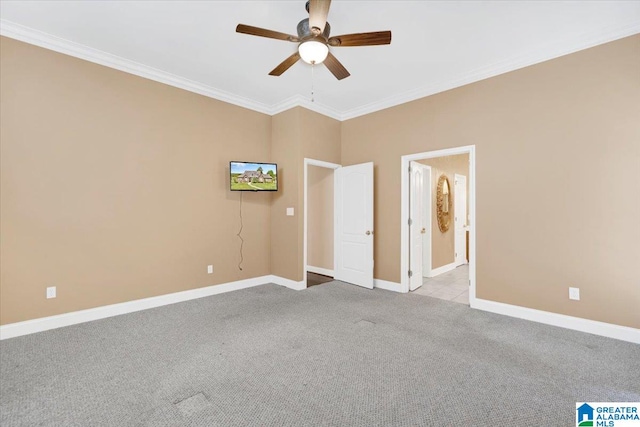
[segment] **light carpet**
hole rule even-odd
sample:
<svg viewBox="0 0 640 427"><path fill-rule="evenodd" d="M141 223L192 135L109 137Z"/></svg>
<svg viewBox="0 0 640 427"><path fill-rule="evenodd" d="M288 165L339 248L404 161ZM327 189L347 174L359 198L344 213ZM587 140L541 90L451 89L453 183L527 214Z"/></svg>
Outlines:
<svg viewBox="0 0 640 427"><path fill-rule="evenodd" d="M640 346L624 342L474 310L461 304L418 295L364 289L338 282L332 282L298 292L271 284L26 336L0 341L0 425L5 426L463 426L575 426L575 403L587 401L640 401Z"/></svg>

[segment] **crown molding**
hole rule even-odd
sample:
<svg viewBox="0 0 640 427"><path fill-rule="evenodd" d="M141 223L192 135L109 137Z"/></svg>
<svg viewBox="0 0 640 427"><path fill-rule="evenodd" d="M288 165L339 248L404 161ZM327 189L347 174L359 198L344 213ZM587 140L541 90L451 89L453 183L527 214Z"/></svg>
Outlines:
<svg viewBox="0 0 640 427"><path fill-rule="evenodd" d="M343 121L343 116L341 112L326 105L312 101L308 98L301 95L295 95L276 104L271 107L271 114L274 115L285 111L295 107L303 107L307 109L329 117L339 121Z"/></svg>
<svg viewBox="0 0 640 427"><path fill-rule="evenodd" d="M428 85L345 111L342 114L342 121L347 120L402 104L479 81L576 52L582 50L640 33L640 22L628 26L611 29L607 29L592 33L583 35L565 43L556 43L542 47L535 51L516 56L489 66L477 69L434 84Z"/></svg>
<svg viewBox="0 0 640 427"><path fill-rule="evenodd" d="M582 35L564 43L555 43L521 55L431 84L380 100L343 111L315 102L301 95L295 95L272 105L267 104L234 94L111 54L0 18L0 35L75 57L155 81L235 105L269 115L274 115L292 108L299 106L340 121L347 120L399 105L512 71L612 41L640 33L640 23L613 29L606 29Z"/></svg>
<svg viewBox="0 0 640 427"><path fill-rule="evenodd" d="M307 109L324 115L330 117L339 121L343 121L344 117L343 113L338 110L317 102L312 101L308 98L301 96L300 97L298 105Z"/></svg>
<svg viewBox="0 0 640 427"><path fill-rule="evenodd" d="M96 49L77 43L37 30L2 19L0 19L0 35L41 47L64 54L145 78L195 93L258 112L270 115L272 114L272 106L243 97L148 66Z"/></svg>

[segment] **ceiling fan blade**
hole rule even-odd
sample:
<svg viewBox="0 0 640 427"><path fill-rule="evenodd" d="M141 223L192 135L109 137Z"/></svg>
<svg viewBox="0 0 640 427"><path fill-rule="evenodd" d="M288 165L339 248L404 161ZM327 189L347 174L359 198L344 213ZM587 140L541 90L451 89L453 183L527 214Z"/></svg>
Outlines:
<svg viewBox="0 0 640 427"><path fill-rule="evenodd" d="M274 31L257 27L250 26L242 24L238 24L236 28L236 32L251 35L269 38L288 41L293 42L297 42L299 41L298 37L284 33Z"/></svg>
<svg viewBox="0 0 640 427"><path fill-rule="evenodd" d="M323 33L325 27L330 6L332 0L310 0L309 5L309 26L312 31L316 36ZM315 27L318 30L314 30Z"/></svg>
<svg viewBox="0 0 640 427"><path fill-rule="evenodd" d="M376 32L362 33L349 34L331 37L329 38L328 42L330 46L339 47L362 46L384 45L391 43L391 31L380 31Z"/></svg>
<svg viewBox="0 0 640 427"><path fill-rule="evenodd" d="M286 59L270 72L269 75L275 76L279 76L281 75L298 61L301 58L297 50L296 52Z"/></svg>
<svg viewBox="0 0 640 427"><path fill-rule="evenodd" d="M331 73L339 80L341 80L351 75L346 69L330 51L324 61L324 63Z"/></svg>

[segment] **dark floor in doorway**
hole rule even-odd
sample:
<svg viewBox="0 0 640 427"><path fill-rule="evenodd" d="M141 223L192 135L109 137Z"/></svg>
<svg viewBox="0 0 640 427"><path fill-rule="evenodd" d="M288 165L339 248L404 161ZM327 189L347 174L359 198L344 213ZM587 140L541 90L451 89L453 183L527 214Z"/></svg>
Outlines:
<svg viewBox="0 0 640 427"><path fill-rule="evenodd" d="M309 287L333 281L333 278L328 276L310 272L308 272L307 275L307 287Z"/></svg>

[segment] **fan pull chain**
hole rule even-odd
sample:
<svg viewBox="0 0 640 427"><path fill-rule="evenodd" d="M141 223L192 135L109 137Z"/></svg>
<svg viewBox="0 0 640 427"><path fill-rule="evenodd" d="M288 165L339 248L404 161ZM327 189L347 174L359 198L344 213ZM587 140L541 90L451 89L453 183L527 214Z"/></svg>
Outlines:
<svg viewBox="0 0 640 427"><path fill-rule="evenodd" d="M315 62L312 62L311 65L311 72L312 76L311 83L311 102L314 102L314 72Z"/></svg>

